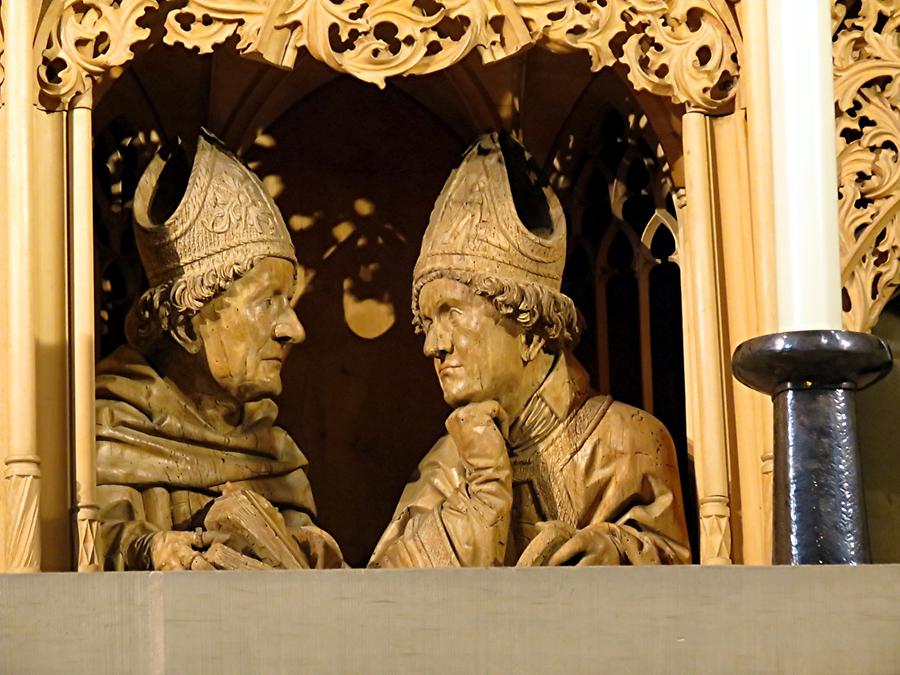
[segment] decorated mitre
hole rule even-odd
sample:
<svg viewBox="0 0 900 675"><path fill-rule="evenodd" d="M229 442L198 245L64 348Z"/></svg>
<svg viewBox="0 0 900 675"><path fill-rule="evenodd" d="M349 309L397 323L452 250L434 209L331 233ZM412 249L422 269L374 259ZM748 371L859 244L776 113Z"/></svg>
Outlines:
<svg viewBox="0 0 900 675"><path fill-rule="evenodd" d="M419 292L424 283L447 272L493 276L507 281L540 285L556 293L560 291L566 251L566 230L563 210L554 192L540 177L534 160L512 137L494 132L480 137L466 153L459 167L452 172L434 206L414 270L413 307L417 314Z"/></svg>
<svg viewBox="0 0 900 675"><path fill-rule="evenodd" d="M235 265L260 257L278 257L296 263L296 255L288 230L278 209L257 176L208 132L201 130L196 153L183 191L177 175L186 171L174 163L178 160L156 155L142 175L135 194L133 211L137 244L142 262L151 287L216 270L226 271Z"/></svg>

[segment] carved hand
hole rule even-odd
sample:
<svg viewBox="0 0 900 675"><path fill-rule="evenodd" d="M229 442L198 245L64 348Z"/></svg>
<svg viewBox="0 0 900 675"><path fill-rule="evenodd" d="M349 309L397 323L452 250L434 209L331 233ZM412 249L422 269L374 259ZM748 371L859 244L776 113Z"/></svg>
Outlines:
<svg viewBox="0 0 900 675"><path fill-rule="evenodd" d="M512 472L505 436L508 431L508 416L495 400L469 404L454 411L447 419L446 427L457 448L464 467L466 484L465 499L490 528L508 527L508 516L512 507ZM504 540L507 536L494 534Z"/></svg>
<svg viewBox="0 0 900 675"><path fill-rule="evenodd" d="M568 565L581 566L606 565L618 565L621 561L620 553L612 537L608 532L605 524L601 523L597 526L589 526L578 531L567 541L560 546L556 552L552 554L546 564L550 566L564 566Z"/></svg>
<svg viewBox="0 0 900 675"><path fill-rule="evenodd" d="M188 532L176 531L163 531L152 534L149 544L149 552L152 565L152 569L165 571L176 570L207 569L213 569L202 557L201 551L214 543L223 543L228 539L228 535L219 532L201 531Z"/></svg>
<svg viewBox="0 0 900 675"><path fill-rule="evenodd" d="M531 541L519 557L516 566L521 567L544 566L548 565L551 558L559 549L562 545L572 539L576 531L574 527L558 520L535 523L539 532Z"/></svg>
<svg viewBox="0 0 900 675"><path fill-rule="evenodd" d="M457 448L461 458L468 468L476 471L482 469L510 468L505 436L508 432L509 423L507 414L495 400L466 405L453 411L446 421L446 427Z"/></svg>
<svg viewBox="0 0 900 675"><path fill-rule="evenodd" d="M314 569L332 569L344 566L342 554L339 546L332 536L323 530L313 525L308 525L301 528L291 530L292 534L309 560Z"/></svg>

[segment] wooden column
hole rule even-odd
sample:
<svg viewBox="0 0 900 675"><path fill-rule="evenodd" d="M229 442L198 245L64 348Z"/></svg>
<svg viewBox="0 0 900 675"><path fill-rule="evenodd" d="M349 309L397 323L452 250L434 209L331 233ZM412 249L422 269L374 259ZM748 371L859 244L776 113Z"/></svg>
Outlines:
<svg viewBox="0 0 900 675"><path fill-rule="evenodd" d="M8 453L8 401L9 397L8 378L8 360L3 355L0 359L0 573L7 569L6 554L7 548L6 543L8 523L6 488L5 473L5 460ZM0 82L0 258L3 262L0 266L0 289L8 289L8 273L6 259L8 224L8 215L6 187L7 149L7 126L6 121L7 109L5 105L6 90L4 85ZM8 311L8 297L6 292L0 292L0 354L6 354L9 346L7 318Z"/></svg>
<svg viewBox="0 0 900 675"><path fill-rule="evenodd" d="M766 564L769 560L765 547L765 524L762 494L761 456L771 445L771 404L766 398L736 382L730 375L731 353L743 341L761 333L758 303L760 292L759 278L767 273L759 266L749 193L748 141L745 116L739 112L710 119L716 196L715 219L719 243L721 285L720 302L723 309L723 358L726 365L723 375L724 392L729 412L726 422L728 431L732 512L739 512L734 533L734 546L740 549L740 561L752 564Z"/></svg>
<svg viewBox="0 0 900 675"><path fill-rule="evenodd" d="M96 453L94 407L95 395L94 276L92 156L92 99L90 90L73 102L69 117L68 163L69 167L69 232L71 320L72 405L77 539L77 569L81 572L102 571L99 537L99 507L96 494Z"/></svg>
<svg viewBox="0 0 900 675"><path fill-rule="evenodd" d="M34 153L35 136L33 122L35 80L32 45L37 3L25 1L0 3L5 37L5 129L7 141L4 155L6 220L3 235L3 263L6 268L6 311L3 318L7 347L5 351L7 394L6 406L8 423L4 449L6 529L5 546L5 568L11 572L35 572L40 570L41 558L39 509L41 472L37 441L36 341L34 315L35 262L33 258L32 234L34 230L33 186L29 171Z"/></svg>
<svg viewBox="0 0 900 675"><path fill-rule="evenodd" d="M30 174L33 219L31 225L32 291L28 300L33 311L35 352L36 441L41 463L40 510L41 570L46 571L69 571L73 568L71 503L69 403L68 306L67 297L68 273L66 223L66 169L65 164L66 112L46 112L33 107L34 151L25 174Z"/></svg>
<svg viewBox="0 0 900 675"><path fill-rule="evenodd" d="M768 83L769 73L767 11L765 2L745 2L740 5L744 38L744 51L742 61L742 88L739 98L739 110L743 111L747 125L750 209L758 294L757 303L759 323L757 334L767 334L776 331L777 313L777 293L775 273L775 255L771 133L771 115ZM758 422L753 430L756 434L755 444L759 451L759 465L756 471L761 477L760 485L761 521L759 537L751 538L758 550L748 551L745 562L755 564L767 564L771 561L772 539L772 489L773 463L772 432L773 424L771 404L764 395L752 391L753 404ZM748 468L752 458L747 457Z"/></svg>
<svg viewBox="0 0 900 675"><path fill-rule="evenodd" d="M4 219L2 234L3 276L2 333L5 343L2 378L4 383L2 454L4 470L3 491L3 568L12 572L63 571L72 569L72 525L70 499L68 276L66 224L66 113L41 110L36 106L37 66L34 38L39 2L0 2L5 32L5 67L3 129Z"/></svg>
<svg viewBox="0 0 900 675"><path fill-rule="evenodd" d="M731 560L731 516L728 479L728 448L726 428L725 389L723 385L723 345L721 325L712 167L711 129L707 116L699 112L687 112L683 119L685 184L687 201L684 211L682 266L685 278L690 279L685 290L690 298L686 306L685 325L685 369L692 383L687 395L693 399L691 407L700 414L690 415L689 442L693 451L698 492L700 523L700 558L702 564L729 564Z"/></svg>

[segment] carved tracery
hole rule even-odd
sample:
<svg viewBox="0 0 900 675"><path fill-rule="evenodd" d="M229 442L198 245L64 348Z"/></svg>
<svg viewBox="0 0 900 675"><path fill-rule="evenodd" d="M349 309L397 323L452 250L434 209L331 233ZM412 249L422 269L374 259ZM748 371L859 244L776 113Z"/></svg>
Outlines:
<svg viewBox="0 0 900 675"><path fill-rule="evenodd" d="M702 548L697 541L698 533L691 528L692 548L696 551L714 550L730 558L728 522L701 510L698 519L693 471L688 459L684 372L681 366L685 353L681 338L682 314L681 259L683 236L675 215L676 190L671 177L671 168L645 114L628 103L620 108L605 107L591 133L580 141L585 150L578 160L571 191L563 191L569 205L569 245L564 290L574 298L587 320L581 342L576 353L602 391L611 392L615 398L648 410L664 422L676 441L689 524L699 521L704 533Z"/></svg>
<svg viewBox="0 0 900 675"><path fill-rule="evenodd" d="M835 28L834 53L835 95L838 112L837 133L842 281L844 289L844 322L848 329L866 331L874 326L883 308L900 285L900 7L891 0L838 0L834 8Z"/></svg>
<svg viewBox="0 0 900 675"><path fill-rule="evenodd" d="M207 53L230 40L241 54L287 68L293 67L302 48L331 67L382 87L389 76L432 73L447 68L476 49L486 63L497 60L536 43L557 51L587 51L594 70L621 63L635 89L646 90L705 111L719 110L733 100L738 76L736 26L729 3L722 0L350 0L189 0L175 4L153 0L66 0L44 18L37 44L43 49L39 76L42 95L62 107L110 70L129 61L137 44L153 41L161 31L163 42Z"/></svg>
<svg viewBox="0 0 900 675"><path fill-rule="evenodd" d="M525 0L516 3L528 22L534 39L557 51L585 50L590 54L593 70L621 63L627 67L629 80L639 90L645 90L703 110L716 110L732 99L737 79L737 49L734 35L729 32L730 9L714 0L611 0L607 2L587 2Z"/></svg>
<svg viewBox="0 0 900 675"><path fill-rule="evenodd" d="M134 56L133 47L151 36L151 29L143 25L147 11L158 7L157 0L63 0L57 3L51 4L38 29L35 41L36 47L42 50L38 59L38 77L42 102L52 107L64 108L77 96L89 90L93 83L114 69L128 63Z"/></svg>

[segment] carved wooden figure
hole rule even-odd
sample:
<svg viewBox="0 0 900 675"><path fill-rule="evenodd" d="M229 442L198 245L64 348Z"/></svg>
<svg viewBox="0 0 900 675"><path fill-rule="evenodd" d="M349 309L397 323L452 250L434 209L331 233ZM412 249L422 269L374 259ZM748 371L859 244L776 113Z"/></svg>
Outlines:
<svg viewBox="0 0 900 675"><path fill-rule="evenodd" d="M424 354L432 359L446 402L454 408L446 422L447 432L420 462L418 474L404 491L394 517L372 555L370 567L638 564L686 563L690 558L673 441L661 423L648 414L591 390L586 372L569 351L579 333L578 315L571 300L560 292L566 245L565 221L560 204L525 149L505 133L480 137L450 177L435 205L414 273L413 310L418 329L425 333Z"/></svg>
<svg viewBox="0 0 900 675"><path fill-rule="evenodd" d="M292 345L304 340L304 331L293 309L300 285L294 249L282 217L257 178L213 137L201 132L193 164L157 155L146 170L137 189L134 212L138 248L151 288L140 297L129 318L129 342L98 364L96 414L98 491L101 504L107 569L252 569L268 567L340 567L341 553L335 541L311 522L316 509L304 468L307 460L291 437L274 423L279 410L269 398L281 392L280 368Z"/></svg>

